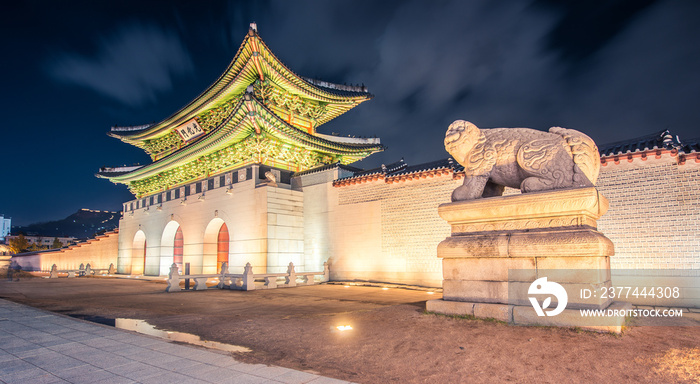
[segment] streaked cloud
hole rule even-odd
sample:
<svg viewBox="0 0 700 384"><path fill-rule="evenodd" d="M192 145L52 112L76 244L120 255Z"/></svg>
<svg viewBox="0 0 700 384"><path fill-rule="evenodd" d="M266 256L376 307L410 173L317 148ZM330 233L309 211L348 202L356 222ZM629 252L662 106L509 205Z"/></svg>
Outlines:
<svg viewBox="0 0 700 384"><path fill-rule="evenodd" d="M700 52L700 25L693 18L700 10L700 3L653 0L571 4L547 0L508 2L443 0L432 2L417 0L386 2L322 2L308 1L275 3L266 23L258 23L261 35L291 68L301 74L333 81L364 82L377 97L320 129L369 136L377 134L390 147L388 151L368 158L365 162L390 162L404 156L411 164L447 156L442 145L442 136L449 123L456 119L468 119L483 127L510 127L521 126L543 129L558 125L584 131L601 144L648 134L668 128L686 138L697 136L696 122L700 119L700 111L697 107Z"/></svg>
<svg viewBox="0 0 700 384"><path fill-rule="evenodd" d="M57 56L48 63L48 72L53 79L85 87L130 106L139 106L157 99L157 94L171 90L174 77L193 73L194 67L190 55L177 34L151 25L131 24L122 28L112 35L100 40L94 53L67 52Z"/></svg>

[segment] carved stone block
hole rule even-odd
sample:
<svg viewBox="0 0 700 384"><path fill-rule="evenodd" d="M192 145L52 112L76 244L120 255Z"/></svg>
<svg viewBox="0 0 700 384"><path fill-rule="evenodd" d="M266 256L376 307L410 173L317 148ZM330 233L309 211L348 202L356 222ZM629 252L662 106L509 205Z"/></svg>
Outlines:
<svg viewBox="0 0 700 384"><path fill-rule="evenodd" d="M598 176L600 165L598 149L595 143L586 135L578 131L554 126L547 132L524 128L510 128L480 129L475 125L465 120L458 120L449 125L444 142L446 150L464 167L465 177L463 185L454 190L451 201L469 200L502 195L505 187L519 188L524 192L552 190L575 187L589 187L594 185Z"/></svg>

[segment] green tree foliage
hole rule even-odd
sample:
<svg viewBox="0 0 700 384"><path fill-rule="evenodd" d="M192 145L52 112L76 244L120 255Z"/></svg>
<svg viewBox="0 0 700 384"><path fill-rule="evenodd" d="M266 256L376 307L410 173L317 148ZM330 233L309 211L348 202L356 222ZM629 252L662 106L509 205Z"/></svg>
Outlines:
<svg viewBox="0 0 700 384"><path fill-rule="evenodd" d="M9 244L12 249L13 253L18 253L27 251L29 248L29 243L22 233L16 238L10 239Z"/></svg>
<svg viewBox="0 0 700 384"><path fill-rule="evenodd" d="M63 245L57 237L55 237L53 241L52 248L53 249L58 249L63 247Z"/></svg>

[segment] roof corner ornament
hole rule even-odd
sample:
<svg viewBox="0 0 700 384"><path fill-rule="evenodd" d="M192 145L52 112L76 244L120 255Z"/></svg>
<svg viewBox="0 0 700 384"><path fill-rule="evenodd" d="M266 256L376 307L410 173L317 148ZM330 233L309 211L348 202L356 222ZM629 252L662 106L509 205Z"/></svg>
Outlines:
<svg viewBox="0 0 700 384"><path fill-rule="evenodd" d="M257 27L257 23L255 22L253 22L249 24L249 29L254 32L256 33L258 32Z"/></svg>

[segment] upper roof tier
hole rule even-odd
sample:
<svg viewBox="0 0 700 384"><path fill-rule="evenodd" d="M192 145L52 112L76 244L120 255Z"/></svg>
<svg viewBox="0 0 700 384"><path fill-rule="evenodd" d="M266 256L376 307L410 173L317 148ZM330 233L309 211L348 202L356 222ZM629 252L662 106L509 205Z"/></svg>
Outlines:
<svg viewBox="0 0 700 384"><path fill-rule="evenodd" d="M298 172L331 163L349 164L384 149L379 139L342 137L317 133L315 128L372 97L364 87L343 86L300 77L290 71L273 55L258 36L255 28L252 26L234 59L225 72L215 83L193 101L176 113L158 124L129 127L113 127L110 135L144 149L154 161L150 164L136 167L101 168L97 176L118 183L126 184L136 196L148 195L250 164L262 164Z"/></svg>
<svg viewBox="0 0 700 384"><path fill-rule="evenodd" d="M154 159L160 158L191 143L173 132L177 129L193 119L201 119L216 113L227 105L235 105L245 94L246 90L276 114L293 126L314 135L317 127L337 117L361 103L373 97L364 86L351 86L335 84L302 77L291 71L274 55L259 36L255 25L251 24L249 31L234 58L222 75L208 88L192 101L172 115L158 123L135 126L114 126L108 134L143 149ZM202 126L206 134L210 127Z"/></svg>

